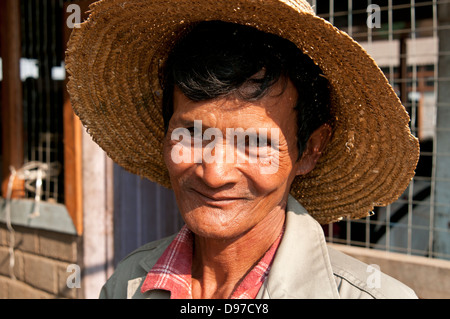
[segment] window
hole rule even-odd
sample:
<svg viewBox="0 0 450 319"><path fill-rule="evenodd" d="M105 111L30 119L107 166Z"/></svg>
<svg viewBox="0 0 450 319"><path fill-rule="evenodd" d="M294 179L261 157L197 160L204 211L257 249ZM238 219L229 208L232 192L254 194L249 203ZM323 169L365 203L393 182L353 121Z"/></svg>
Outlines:
<svg viewBox="0 0 450 319"><path fill-rule="evenodd" d="M59 203L65 205L74 223L78 233L82 233L81 154L81 125L73 113L66 90L64 63L65 49L70 33L65 21L69 13L65 12L69 1L57 0L22 0L20 1L2 1L0 12L1 25L0 42L2 63L1 92L2 127L0 161L2 168L1 178L2 182L2 196L5 196L10 173L9 167L13 166L16 170L29 163L37 163L44 173L40 190L41 200L51 203ZM37 183L33 180L15 184L15 196L19 198L34 198ZM81 1L80 7L87 9L88 1Z"/></svg>
<svg viewBox="0 0 450 319"><path fill-rule="evenodd" d="M63 5L61 1L39 1L21 0L21 7L21 75L23 95L24 143L24 162L35 161L46 164L48 168L42 182L42 200L64 203L64 159L63 136L63 108L64 72L58 75L58 70L64 67L63 61L64 53L62 20ZM34 193L26 190L26 197L33 197Z"/></svg>

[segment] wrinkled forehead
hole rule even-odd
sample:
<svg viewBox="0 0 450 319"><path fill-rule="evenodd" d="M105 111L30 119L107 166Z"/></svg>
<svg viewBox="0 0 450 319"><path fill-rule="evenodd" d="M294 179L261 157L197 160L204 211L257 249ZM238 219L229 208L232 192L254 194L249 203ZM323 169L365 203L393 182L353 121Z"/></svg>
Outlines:
<svg viewBox="0 0 450 319"><path fill-rule="evenodd" d="M275 127L280 128L285 136L292 135L297 131L295 106L297 101L297 91L290 81L282 81L280 80L273 85L273 87L267 95L255 101L249 101L240 99L232 95L215 99L203 101L192 101L187 97L178 89L174 89L174 112L170 121L172 127L183 127L192 126L195 121L202 121L203 127L216 127L221 129L242 127L243 128L271 128Z"/></svg>

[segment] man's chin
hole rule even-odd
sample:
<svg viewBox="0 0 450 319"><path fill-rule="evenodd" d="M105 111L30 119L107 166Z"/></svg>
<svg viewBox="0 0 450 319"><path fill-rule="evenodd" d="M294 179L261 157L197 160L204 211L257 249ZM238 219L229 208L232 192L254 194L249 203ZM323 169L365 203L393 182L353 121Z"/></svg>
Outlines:
<svg viewBox="0 0 450 319"><path fill-rule="evenodd" d="M185 218L186 225L195 235L205 239L224 240L229 241L238 238L248 231L248 230L243 227L242 223L237 222L233 219L225 221L213 220L197 220L189 218Z"/></svg>

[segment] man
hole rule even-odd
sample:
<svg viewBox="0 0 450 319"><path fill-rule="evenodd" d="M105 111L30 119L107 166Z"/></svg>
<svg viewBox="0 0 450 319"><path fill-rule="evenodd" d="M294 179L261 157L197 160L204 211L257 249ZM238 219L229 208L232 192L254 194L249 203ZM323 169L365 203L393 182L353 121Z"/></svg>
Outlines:
<svg viewBox="0 0 450 319"><path fill-rule="evenodd" d="M385 205L394 200L403 192L411 178L418 158L417 140L410 134L407 115L394 93L374 63L356 43L313 14L305 1L255 1L127 2L105 0L94 6L90 20L73 34L68 52L67 67L72 76L69 85L74 109L98 144L116 161L129 170L173 189L185 226L174 236L146 245L123 260L102 290L102 298L412 298L416 295L408 287L383 274L379 287L368 284L367 266L326 246L320 223L329 223L345 217L356 218L367 216L374 205Z"/></svg>

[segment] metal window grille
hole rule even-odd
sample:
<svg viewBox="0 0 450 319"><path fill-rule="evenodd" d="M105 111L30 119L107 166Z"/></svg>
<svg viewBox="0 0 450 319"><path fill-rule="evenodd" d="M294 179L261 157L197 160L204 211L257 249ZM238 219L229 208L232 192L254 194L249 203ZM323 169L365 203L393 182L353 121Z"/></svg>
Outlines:
<svg viewBox="0 0 450 319"><path fill-rule="evenodd" d="M445 125L444 115L448 113L449 101L443 93L449 90L449 66L445 64L450 53L444 49L450 45L450 19L439 17L439 10L450 10L449 0L386 0L358 1L310 0L317 14L347 33L362 45L374 58L395 90L411 117L411 131L420 139L421 155L415 177L401 197L394 203L386 207L376 208L372 216L353 221L347 220L323 227L328 241L332 242L421 256L450 259L450 200L447 193L450 188L450 149L445 145L450 145L450 125ZM380 24L376 27L377 17Z"/></svg>
<svg viewBox="0 0 450 319"><path fill-rule="evenodd" d="M63 23L62 19L63 11L63 0L21 0L21 46L22 50L21 69L21 76L23 83L23 101L25 140L24 149L25 163L35 161L46 164L52 167L59 167L59 174L47 174L42 181L41 200L62 202L64 193L64 182L62 166L63 162L63 141L62 137L63 129L63 92L64 78L63 59L64 55L63 48ZM27 197L34 197L34 192L27 192Z"/></svg>

